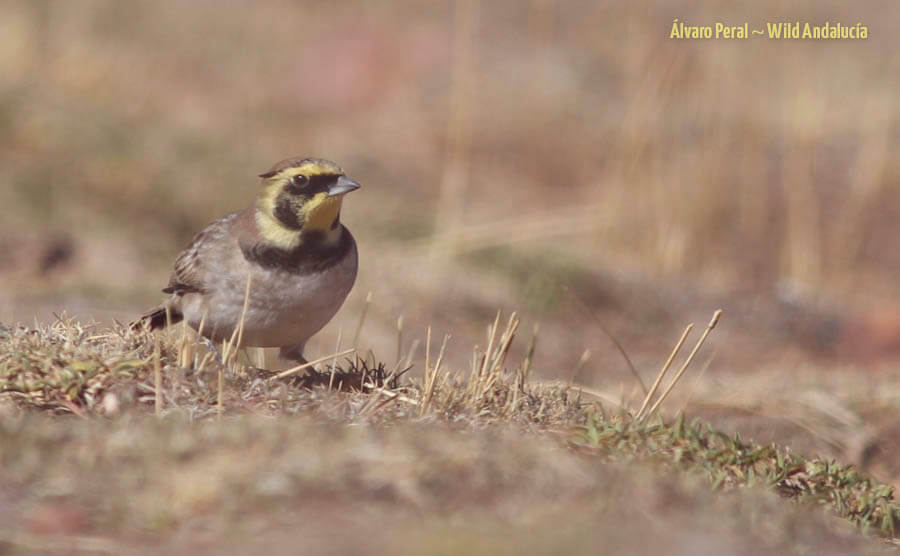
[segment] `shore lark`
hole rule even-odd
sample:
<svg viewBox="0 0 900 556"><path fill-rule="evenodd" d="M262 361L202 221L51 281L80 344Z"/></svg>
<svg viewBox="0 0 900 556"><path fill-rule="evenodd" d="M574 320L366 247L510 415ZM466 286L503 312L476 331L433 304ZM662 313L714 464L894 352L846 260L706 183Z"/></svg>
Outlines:
<svg viewBox="0 0 900 556"><path fill-rule="evenodd" d="M183 320L210 340L219 341L230 338L241 320L249 275L250 287L240 346L280 347L280 357L304 363L303 352L307 340L331 320L343 303L355 282L358 260L355 239L339 219L344 195L361 187L332 162L313 158L291 158L280 162L260 175L261 187L254 204L245 210L229 214L207 225L178 256L167 287L161 291L171 295L162 305L144 314L134 325L157 329Z"/></svg>

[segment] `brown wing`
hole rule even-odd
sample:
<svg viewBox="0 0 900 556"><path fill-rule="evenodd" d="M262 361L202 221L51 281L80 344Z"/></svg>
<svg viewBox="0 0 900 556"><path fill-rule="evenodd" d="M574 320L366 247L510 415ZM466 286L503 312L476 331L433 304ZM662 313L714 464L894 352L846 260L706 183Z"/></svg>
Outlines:
<svg viewBox="0 0 900 556"><path fill-rule="evenodd" d="M199 256L197 242L203 240L204 236L203 231L195 237L193 243L179 254L175 262L174 270L170 276L168 286L162 290L165 293L176 293L181 294L194 292L203 293L205 288L199 272L201 264L201 260Z"/></svg>
<svg viewBox="0 0 900 556"><path fill-rule="evenodd" d="M227 234L232 222L238 213L232 213L208 225L195 236L190 244L177 257L167 287L161 290L165 293L183 294L188 293L204 293L206 289L204 281L205 265L204 254L210 251L209 246Z"/></svg>

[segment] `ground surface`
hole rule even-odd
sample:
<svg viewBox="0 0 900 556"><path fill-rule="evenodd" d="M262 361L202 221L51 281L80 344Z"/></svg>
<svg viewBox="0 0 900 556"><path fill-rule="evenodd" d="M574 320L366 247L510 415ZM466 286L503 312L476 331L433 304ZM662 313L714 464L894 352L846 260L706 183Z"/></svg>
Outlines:
<svg viewBox="0 0 900 556"><path fill-rule="evenodd" d="M611 410L578 386L534 379L529 360L508 360L517 322L512 316L504 330L493 324L489 352L477 354L469 373L446 371L432 359L422 381L357 358L325 364L320 372L281 377L241 364L241 355L223 347L224 367L207 357L189 334L158 335L85 325L70 319L47 327L0 329L0 516L0 546L10 552L137 553L253 550L367 553L597 553L753 554L761 552L835 554L881 552L891 549L900 515L891 488L838 461L809 458L784 447L752 443L681 416L669 423L651 413L642 420L633 406Z"/></svg>

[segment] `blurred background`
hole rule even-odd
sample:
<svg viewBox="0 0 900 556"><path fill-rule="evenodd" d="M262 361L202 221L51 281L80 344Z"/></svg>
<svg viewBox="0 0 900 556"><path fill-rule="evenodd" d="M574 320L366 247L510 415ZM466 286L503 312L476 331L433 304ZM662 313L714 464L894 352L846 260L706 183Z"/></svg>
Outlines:
<svg viewBox="0 0 900 556"><path fill-rule="evenodd" d="M333 323L307 346L311 358L333 352L339 333L348 344L370 292L373 297L359 344L390 364L397 359L397 319L403 317L403 351L431 325L435 339L452 334L447 361L463 370L497 311L518 311L524 320L515 353L522 354L535 326L539 325L534 371L632 399L641 391L609 335L621 344L648 383L689 321L702 328L717 307L726 312L696 364L694 383L682 393L693 412L757 436L842 455L890 478L900 474L882 454L894 450L900 391L894 376L900 350L900 172L897 92L900 88L899 5L895 2L758 2L746 7L688 2L389 2L196 2L3 0L0 11L0 322L45 322L64 311L86 320L125 322L160 300L175 256L207 222L252 203L260 172L289 155L318 156L334 160L365 187L346 199L343 218L360 243L361 267L357 285ZM865 24L868 40L669 40L674 19L695 25L791 22ZM422 347L413 359L421 373Z"/></svg>

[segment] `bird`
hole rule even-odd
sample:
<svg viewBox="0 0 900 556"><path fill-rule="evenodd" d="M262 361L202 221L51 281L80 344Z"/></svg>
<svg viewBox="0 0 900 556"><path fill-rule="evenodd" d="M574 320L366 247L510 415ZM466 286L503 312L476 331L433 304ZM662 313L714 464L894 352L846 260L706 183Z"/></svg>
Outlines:
<svg viewBox="0 0 900 556"><path fill-rule="evenodd" d="M183 321L213 342L231 339L243 316L240 347L278 347L281 358L300 364L306 363L303 353L307 341L332 319L344 302L355 282L358 266L358 253L355 239L339 219L344 195L360 188L360 184L346 176L340 166L326 159L294 157L282 160L260 175L260 187L254 203L243 210L230 213L204 227L177 257L167 286L162 291L170 295L162 304L142 314L131 326L155 330Z"/></svg>

